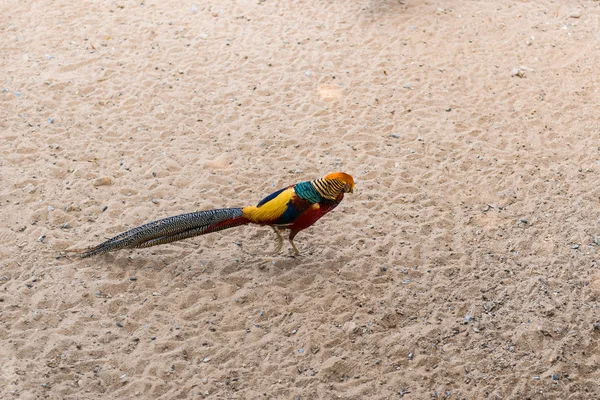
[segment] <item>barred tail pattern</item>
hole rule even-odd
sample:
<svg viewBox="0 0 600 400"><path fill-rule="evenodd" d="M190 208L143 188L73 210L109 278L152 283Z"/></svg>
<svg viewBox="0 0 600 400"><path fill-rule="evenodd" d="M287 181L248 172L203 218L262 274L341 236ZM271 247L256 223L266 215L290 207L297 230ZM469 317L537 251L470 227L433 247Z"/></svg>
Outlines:
<svg viewBox="0 0 600 400"><path fill-rule="evenodd" d="M249 223L247 219L242 215L242 208L227 208L195 212L183 214L162 219L145 224L122 233L106 241L79 254L81 258L89 257L121 249L144 248L176 241L195 236L209 233Z"/></svg>

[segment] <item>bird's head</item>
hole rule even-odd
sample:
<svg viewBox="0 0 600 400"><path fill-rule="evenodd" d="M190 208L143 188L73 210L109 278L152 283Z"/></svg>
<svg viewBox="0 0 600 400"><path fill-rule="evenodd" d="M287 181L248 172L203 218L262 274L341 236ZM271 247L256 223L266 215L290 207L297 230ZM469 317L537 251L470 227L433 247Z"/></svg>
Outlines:
<svg viewBox="0 0 600 400"><path fill-rule="evenodd" d="M343 172L336 172L329 174L324 177L325 180L336 181L344 186L342 186L343 193L353 193L354 187L355 186L353 177L350 175Z"/></svg>

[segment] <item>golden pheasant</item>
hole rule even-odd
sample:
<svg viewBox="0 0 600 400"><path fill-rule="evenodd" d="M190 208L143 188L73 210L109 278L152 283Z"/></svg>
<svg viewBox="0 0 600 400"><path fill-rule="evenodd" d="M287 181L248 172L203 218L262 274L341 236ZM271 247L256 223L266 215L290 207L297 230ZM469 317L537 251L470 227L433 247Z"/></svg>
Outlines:
<svg viewBox="0 0 600 400"><path fill-rule="evenodd" d="M271 226L277 235L278 241L276 253L280 252L283 245L280 229L289 229L289 241L295 254L300 254L293 241L298 232L309 227L324 215L335 208L342 200L345 193L353 193L354 181L350 175L342 172L335 172L318 179L298 183L279 190L266 197L255 206L207 210L183 214L162 219L145 224L120 234L80 253L79 257L88 257L122 249L144 248L176 241L250 223Z"/></svg>

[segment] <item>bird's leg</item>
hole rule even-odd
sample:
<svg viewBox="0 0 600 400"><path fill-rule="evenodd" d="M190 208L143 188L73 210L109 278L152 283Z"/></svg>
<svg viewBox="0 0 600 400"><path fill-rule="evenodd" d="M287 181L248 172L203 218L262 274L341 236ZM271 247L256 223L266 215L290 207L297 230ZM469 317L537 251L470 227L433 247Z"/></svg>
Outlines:
<svg viewBox="0 0 600 400"><path fill-rule="evenodd" d="M297 232L293 231L291 231L289 237L289 241L292 247L295 254L296 255L300 255L300 253L298 249L296 247L293 241L294 237L296 236Z"/></svg>
<svg viewBox="0 0 600 400"><path fill-rule="evenodd" d="M275 251L275 254L279 254L282 248L283 244L283 238L281 234L278 229L274 226L272 226L272 227L278 238L278 243L277 247Z"/></svg>

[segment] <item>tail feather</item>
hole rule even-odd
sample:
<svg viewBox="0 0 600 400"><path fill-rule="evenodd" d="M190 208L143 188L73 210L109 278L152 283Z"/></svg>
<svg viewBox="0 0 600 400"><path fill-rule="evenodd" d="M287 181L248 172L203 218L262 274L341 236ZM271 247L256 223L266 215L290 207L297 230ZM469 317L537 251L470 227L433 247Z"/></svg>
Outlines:
<svg viewBox="0 0 600 400"><path fill-rule="evenodd" d="M81 258L89 257L121 249L144 248L176 241L249 223L250 221L243 217L241 208L228 208L202 211L178 215L150 222L122 233L94 247L90 248L79 254Z"/></svg>

